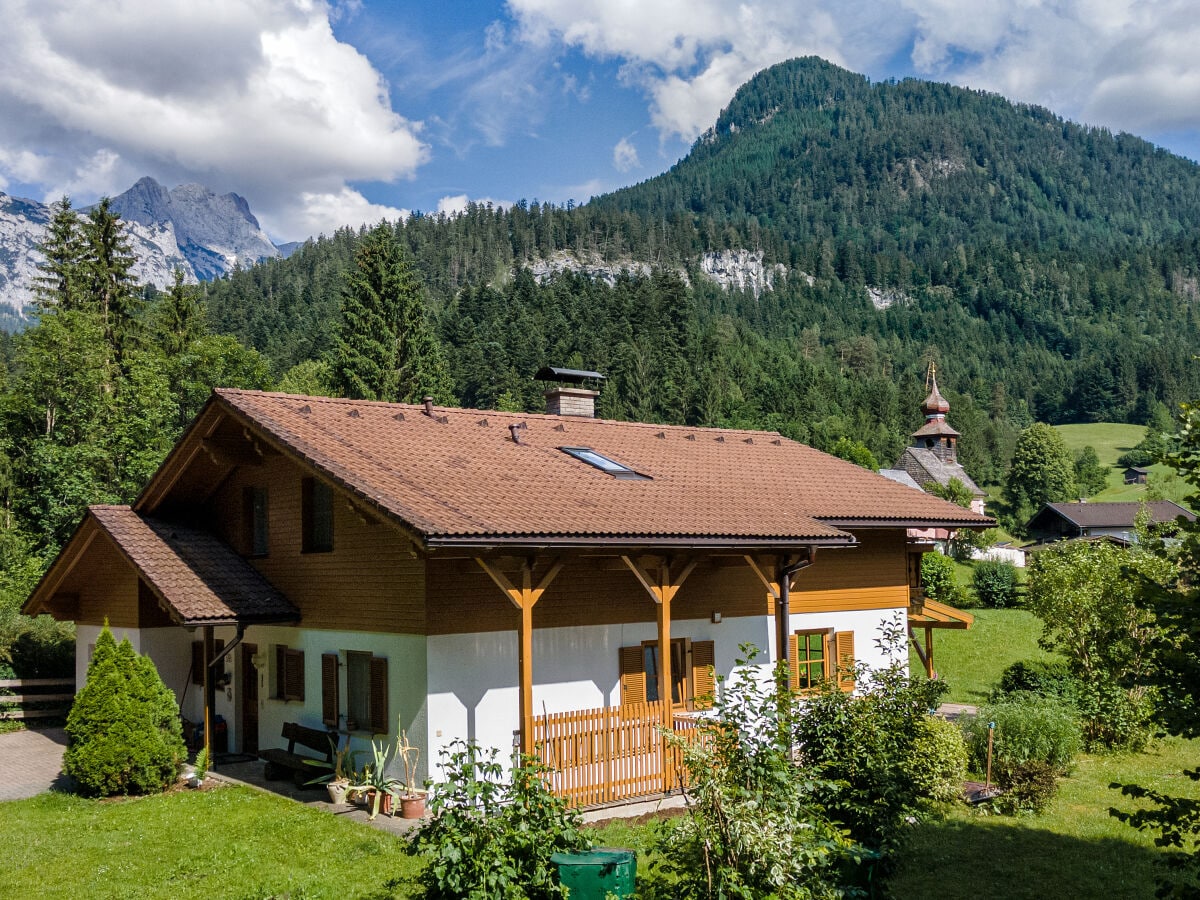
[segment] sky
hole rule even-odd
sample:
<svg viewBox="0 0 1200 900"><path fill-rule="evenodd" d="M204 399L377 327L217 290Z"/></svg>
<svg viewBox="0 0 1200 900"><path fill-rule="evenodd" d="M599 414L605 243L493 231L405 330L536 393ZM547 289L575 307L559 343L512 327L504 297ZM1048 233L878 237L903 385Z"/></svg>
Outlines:
<svg viewBox="0 0 1200 900"><path fill-rule="evenodd" d="M47 202L68 194L78 206L123 191L146 174L169 186L192 182L243 195L271 237L280 243L419 211L458 212L469 201L509 204L517 200L576 201L657 175L682 157L744 82L762 68L792 57L813 54L877 80L912 76L1001 93L1012 100L1043 105L1072 120L1136 134L1196 161L1200 152L1200 0L525 0L203 0L0 0L0 192Z"/></svg>

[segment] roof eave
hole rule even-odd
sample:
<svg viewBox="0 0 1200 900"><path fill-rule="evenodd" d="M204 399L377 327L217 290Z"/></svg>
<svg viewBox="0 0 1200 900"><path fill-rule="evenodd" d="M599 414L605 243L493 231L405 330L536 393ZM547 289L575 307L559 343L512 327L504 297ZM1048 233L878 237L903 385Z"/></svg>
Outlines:
<svg viewBox="0 0 1200 900"><path fill-rule="evenodd" d="M959 520L941 519L897 518L862 518L816 517L821 521L839 528L869 529L874 528L934 528L977 529L982 530L996 526L996 520L986 517Z"/></svg>
<svg viewBox="0 0 1200 900"><path fill-rule="evenodd" d="M496 549L559 550L598 550L609 549L625 552L640 549L702 550L709 551L729 549L741 552L769 552L782 549L790 550L808 547L853 547L857 542L851 534L843 535L782 538L754 537L739 538L686 536L671 537L637 536L610 537L533 535L527 536L497 536L479 535L431 536L426 543L430 550L476 550L483 551Z"/></svg>

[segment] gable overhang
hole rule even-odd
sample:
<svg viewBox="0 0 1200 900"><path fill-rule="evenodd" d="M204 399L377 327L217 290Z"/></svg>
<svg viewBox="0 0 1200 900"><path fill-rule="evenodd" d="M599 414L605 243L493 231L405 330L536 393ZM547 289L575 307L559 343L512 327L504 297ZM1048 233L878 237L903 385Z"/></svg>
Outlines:
<svg viewBox="0 0 1200 900"><path fill-rule="evenodd" d="M933 528L983 530L996 526L996 520L986 516L976 516L969 518L956 519L906 518L885 519L873 518L830 518L816 517L822 522L838 528L859 530L870 529L893 529L897 528L926 529Z"/></svg>

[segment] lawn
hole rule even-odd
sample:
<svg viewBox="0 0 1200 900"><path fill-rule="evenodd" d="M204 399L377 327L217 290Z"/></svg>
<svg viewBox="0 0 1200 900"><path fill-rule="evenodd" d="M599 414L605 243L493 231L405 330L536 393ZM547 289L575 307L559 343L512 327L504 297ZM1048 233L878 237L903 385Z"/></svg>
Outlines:
<svg viewBox="0 0 1200 900"><path fill-rule="evenodd" d="M1108 475L1108 487L1089 499L1098 502L1136 501L1144 498L1148 485L1127 485L1123 483L1123 471L1117 468L1117 459L1141 440L1145 433L1145 426L1110 423L1089 423L1055 426L1073 454L1089 445L1095 448L1100 464L1112 467ZM1160 485L1164 497L1180 503L1190 490L1169 466L1156 464L1150 467L1151 479Z"/></svg>
<svg viewBox="0 0 1200 900"><path fill-rule="evenodd" d="M1041 631L1041 623L1032 613L1018 609L977 609L969 611L976 619L970 630L940 629L934 633L934 657L935 669L951 688L944 700L951 702L977 704L985 701L1006 666L1017 660L1049 658L1049 654L1037 647L1037 639ZM910 647L910 671L922 671L920 661Z"/></svg>
<svg viewBox="0 0 1200 900"><path fill-rule="evenodd" d="M375 898L412 896L404 887L388 888L389 880L407 878L417 870L416 862L404 854L404 844L392 835L312 809L288 799L241 787L227 787L201 792L184 792L112 802L89 801L62 794L46 794L30 800L0 803L0 867L3 897L47 897L232 898L302 897Z"/></svg>

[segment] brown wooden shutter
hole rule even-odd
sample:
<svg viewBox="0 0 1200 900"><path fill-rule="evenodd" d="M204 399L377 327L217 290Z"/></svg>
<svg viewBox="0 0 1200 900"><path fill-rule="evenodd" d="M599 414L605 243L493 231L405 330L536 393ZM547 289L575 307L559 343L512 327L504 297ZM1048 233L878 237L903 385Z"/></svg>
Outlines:
<svg viewBox="0 0 1200 900"><path fill-rule="evenodd" d="M794 632L788 635L788 660L790 680L790 687L794 690L798 689L800 685L799 656L799 636Z"/></svg>
<svg viewBox="0 0 1200 900"><path fill-rule="evenodd" d="M620 680L621 684L621 702L622 706L646 703L646 679L644 669L642 645L620 648L619 655Z"/></svg>
<svg viewBox="0 0 1200 900"><path fill-rule="evenodd" d="M713 641L697 641L692 643L692 676L694 708L699 709L706 709L711 707L715 692L715 649Z"/></svg>
<svg viewBox="0 0 1200 900"><path fill-rule="evenodd" d="M204 676L204 666L203 641L193 641L191 647L191 681L195 684L202 685Z"/></svg>
<svg viewBox="0 0 1200 900"><path fill-rule="evenodd" d="M304 651L287 648L284 648L284 657L283 696L285 700L298 700L303 701L305 696L304 673Z"/></svg>
<svg viewBox="0 0 1200 900"><path fill-rule="evenodd" d="M835 651L838 688L849 693L855 689L855 681L854 668L855 664L854 635L853 631L838 631L835 635Z"/></svg>
<svg viewBox="0 0 1200 900"><path fill-rule="evenodd" d="M325 725L336 730L339 722L339 712L340 706L338 673L339 657L337 653L326 653L321 656L322 708L322 720Z"/></svg>
<svg viewBox="0 0 1200 900"><path fill-rule="evenodd" d="M388 662L386 658L378 657L371 657L369 665L369 709L370 729L373 734L387 734L389 729L388 690Z"/></svg>

